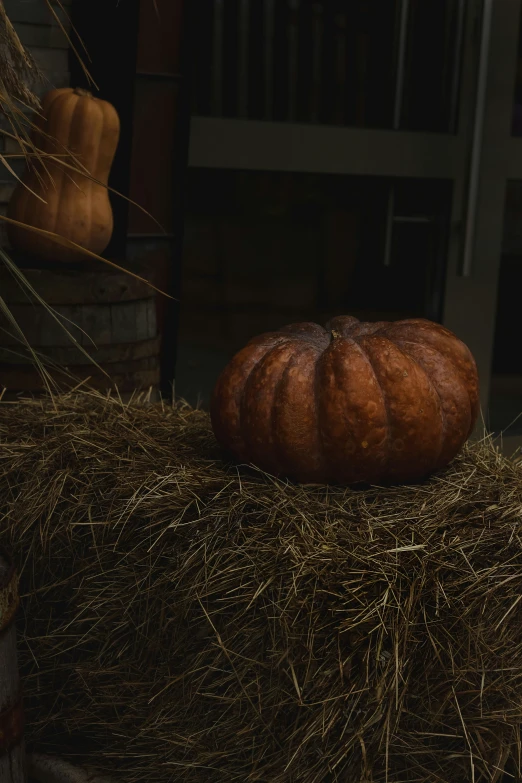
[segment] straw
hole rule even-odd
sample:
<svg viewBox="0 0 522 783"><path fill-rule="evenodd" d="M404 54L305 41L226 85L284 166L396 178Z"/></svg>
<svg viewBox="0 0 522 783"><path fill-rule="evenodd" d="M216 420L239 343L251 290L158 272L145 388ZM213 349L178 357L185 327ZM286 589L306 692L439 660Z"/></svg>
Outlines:
<svg viewBox="0 0 522 783"><path fill-rule="evenodd" d="M12 546L21 576L22 609L19 634L29 747L127 783L213 782L328 783L335 781L386 783L455 783L499 781L504 771L520 777L520 726L522 715L522 471L520 463L503 458L489 437L468 446L445 472L417 485L359 490L342 487L299 486L270 477L251 467L223 463L206 415L181 402L173 407L136 400L130 404L91 392L0 406L0 543Z"/></svg>

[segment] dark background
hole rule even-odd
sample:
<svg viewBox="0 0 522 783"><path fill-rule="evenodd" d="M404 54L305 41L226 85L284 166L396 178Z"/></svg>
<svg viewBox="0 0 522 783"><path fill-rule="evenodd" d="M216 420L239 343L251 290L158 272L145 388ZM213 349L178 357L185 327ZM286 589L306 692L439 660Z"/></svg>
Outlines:
<svg viewBox="0 0 522 783"><path fill-rule="evenodd" d="M154 271L155 281L175 299L157 298L162 336L162 393L170 395L174 378L176 395L206 405L219 370L250 337L296 320L322 321L344 311L371 320L419 316L441 321L452 196L451 182L420 180L209 169L187 169L191 115L374 128L392 128L400 3L377 0L302 0L297 11L287 2L274 3L271 72L267 67L266 0L249 3L247 33L240 0L223 0L220 23L215 0L157 0L159 19L152 1L72 0L72 20L91 55L90 70L102 96L114 104L122 120L122 134L110 185L138 202L158 219L166 232L125 201L114 196L115 231L107 256ZM428 133L453 133L457 126L453 89L462 64L454 58L458 3L453 0L411 0L400 129ZM501 377L522 375L522 357L513 340L518 331L517 293L522 276L522 245L505 249L500 275L493 372ZM387 265L387 208L392 185L397 216ZM88 86L73 52L70 56L71 85ZM518 73L514 102L514 133L522 132L516 116L522 88ZM499 422L506 405L522 407L519 393L500 400ZM222 57L216 67L216 30L221 29ZM517 201L516 182L506 198Z"/></svg>

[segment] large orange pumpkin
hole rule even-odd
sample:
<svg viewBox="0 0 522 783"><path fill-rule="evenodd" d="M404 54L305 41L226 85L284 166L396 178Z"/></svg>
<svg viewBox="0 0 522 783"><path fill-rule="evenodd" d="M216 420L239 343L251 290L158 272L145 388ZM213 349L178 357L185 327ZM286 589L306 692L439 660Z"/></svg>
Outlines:
<svg viewBox="0 0 522 783"><path fill-rule="evenodd" d="M6 216L20 222L55 233L97 254L102 254L109 242L113 229L113 216L106 186L118 143L120 126L117 112L110 103L93 97L91 93L80 89L63 88L50 91L43 98L41 116L35 117L33 137L36 147L46 153L61 156L69 166L81 166L98 182L46 158L28 166L20 184L15 188ZM13 247L37 258L55 261L70 262L86 257L39 234L8 223L8 237ZM37 196L30 192L24 185L28 186ZM68 156L69 150L75 158Z"/></svg>
<svg viewBox="0 0 522 783"><path fill-rule="evenodd" d="M349 316L335 318L324 328L312 323L295 324L254 339L232 359L219 378L211 402L212 425L218 442L238 460L254 464L271 474L286 476L301 482L338 483L410 481L420 479L446 466L457 454L473 430L479 410L478 376L475 362L468 348L450 330L424 319L366 323Z"/></svg>

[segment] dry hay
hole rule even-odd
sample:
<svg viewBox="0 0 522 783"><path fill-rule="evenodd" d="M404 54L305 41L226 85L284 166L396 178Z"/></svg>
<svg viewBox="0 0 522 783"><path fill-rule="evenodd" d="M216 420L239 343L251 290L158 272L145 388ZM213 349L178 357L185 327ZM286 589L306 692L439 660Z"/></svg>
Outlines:
<svg viewBox="0 0 522 783"><path fill-rule="evenodd" d="M35 83L43 79L42 73L31 54L22 44L19 37L4 8L3 0L0 0L0 111L12 119L20 116L16 107L17 102L23 105L37 109L41 105L33 90ZM48 7L51 1L46 0Z"/></svg>
<svg viewBox="0 0 522 783"><path fill-rule="evenodd" d="M362 490L293 486L248 469L222 465L205 414L185 406L129 405L89 394L0 406L0 453L1 541L13 547L21 573L20 646L30 745L45 753L56 753L129 783L180 781L310 783L373 781L459 783L499 780L504 766L520 780L520 723L522 716L522 551L521 539L522 467L501 457L489 440L467 448L446 473L418 486Z"/></svg>

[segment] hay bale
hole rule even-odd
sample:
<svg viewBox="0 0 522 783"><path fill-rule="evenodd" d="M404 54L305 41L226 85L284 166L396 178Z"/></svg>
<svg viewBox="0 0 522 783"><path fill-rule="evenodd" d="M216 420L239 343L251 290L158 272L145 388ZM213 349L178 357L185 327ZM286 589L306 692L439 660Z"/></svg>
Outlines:
<svg viewBox="0 0 522 783"><path fill-rule="evenodd" d="M251 470L222 464L205 414L185 406L129 405L89 394L0 406L0 491L2 518L0 542L16 552L24 614L20 627L29 742L41 752L58 755L128 783L180 781L307 783L342 781L462 783L499 780L504 769L520 776L520 725L522 714L522 552L520 533L522 506L522 467L503 458L488 440L468 447L446 472L416 486L360 490L291 485Z"/></svg>

